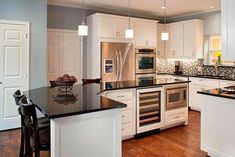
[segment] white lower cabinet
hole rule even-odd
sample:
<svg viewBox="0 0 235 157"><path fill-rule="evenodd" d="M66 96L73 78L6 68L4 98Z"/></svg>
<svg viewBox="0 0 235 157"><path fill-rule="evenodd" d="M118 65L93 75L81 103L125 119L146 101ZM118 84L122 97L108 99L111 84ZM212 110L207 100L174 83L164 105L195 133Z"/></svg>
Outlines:
<svg viewBox="0 0 235 157"><path fill-rule="evenodd" d="M171 110L165 112L165 126L173 125L178 123L185 122L187 125L188 121L188 108L181 108L177 109Z"/></svg>
<svg viewBox="0 0 235 157"><path fill-rule="evenodd" d="M135 116L136 96L136 89L133 89L129 90L115 90L106 92L104 95L105 96L109 98L123 103L127 105L127 107L123 109L122 110L121 118L122 122L122 139L126 139L131 138L135 135L135 125L136 127Z"/></svg>

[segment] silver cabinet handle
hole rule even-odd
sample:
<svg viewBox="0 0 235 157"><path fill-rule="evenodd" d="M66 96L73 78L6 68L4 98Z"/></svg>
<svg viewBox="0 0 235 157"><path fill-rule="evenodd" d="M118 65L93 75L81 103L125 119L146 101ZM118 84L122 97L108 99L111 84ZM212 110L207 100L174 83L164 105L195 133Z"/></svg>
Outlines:
<svg viewBox="0 0 235 157"><path fill-rule="evenodd" d="M1 82L0 82L1 85L3 83Z"/></svg>
<svg viewBox="0 0 235 157"><path fill-rule="evenodd" d="M125 97L125 95L124 95L120 95L116 97L121 98Z"/></svg>

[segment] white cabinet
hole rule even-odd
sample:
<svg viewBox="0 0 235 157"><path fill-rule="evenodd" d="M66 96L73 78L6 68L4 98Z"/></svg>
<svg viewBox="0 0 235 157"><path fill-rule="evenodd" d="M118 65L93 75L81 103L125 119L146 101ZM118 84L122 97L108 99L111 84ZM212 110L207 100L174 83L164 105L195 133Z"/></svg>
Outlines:
<svg viewBox="0 0 235 157"><path fill-rule="evenodd" d="M161 38L161 33L165 31L165 25L163 24L157 24L157 56L158 58L166 56L165 55L165 41L162 41Z"/></svg>
<svg viewBox="0 0 235 157"><path fill-rule="evenodd" d="M174 125L178 123L185 122L186 126L188 123L188 108L179 108L181 109L177 109L166 111L165 116L165 124L166 126L170 125Z"/></svg>
<svg viewBox="0 0 235 157"><path fill-rule="evenodd" d="M235 81L229 81L224 80L220 81L220 88L222 88L230 86L235 86Z"/></svg>
<svg viewBox="0 0 235 157"><path fill-rule="evenodd" d="M126 17L113 16L107 15L101 15L100 18L100 37L105 38L125 38L125 29L129 28L128 27L128 18Z"/></svg>
<svg viewBox="0 0 235 157"><path fill-rule="evenodd" d="M188 20L190 21L185 21L181 22L173 23L167 25L167 29L169 32L169 41L166 41L166 49L165 51L166 57L171 58L181 58L192 59L203 58L203 21L201 20Z"/></svg>
<svg viewBox="0 0 235 157"><path fill-rule="evenodd" d="M140 19L134 19L134 42L136 47L151 47L156 48L157 44L157 21L148 20Z"/></svg>
<svg viewBox="0 0 235 157"><path fill-rule="evenodd" d="M127 108L123 108L121 118L122 122L122 139L127 139L133 137L135 133L135 112L135 105L136 95L135 97L136 90L134 89L130 89L132 90L115 90L106 92L106 93L102 95L105 96L109 98L123 103L127 105Z"/></svg>
<svg viewBox="0 0 235 157"><path fill-rule="evenodd" d="M189 85L189 107L194 110L200 111L201 110L199 95L197 92L198 91L209 89L219 88L220 86L220 80L209 79L201 78L190 78L191 83Z"/></svg>
<svg viewBox="0 0 235 157"><path fill-rule="evenodd" d="M235 43L234 45L235 37L235 19L234 21L235 15L235 11L234 9L235 5L235 1L233 0L221 0L221 14L222 32L222 59L225 60L231 61L235 61Z"/></svg>
<svg viewBox="0 0 235 157"><path fill-rule="evenodd" d="M189 20L191 21L184 22L184 55L183 53L184 58L190 58L194 59L197 58L203 58L203 21L201 20Z"/></svg>
<svg viewBox="0 0 235 157"><path fill-rule="evenodd" d="M181 23L172 23L174 24L169 24L169 41L167 43L169 48L169 52L167 53L167 57L172 58L182 58L183 56L183 24Z"/></svg>

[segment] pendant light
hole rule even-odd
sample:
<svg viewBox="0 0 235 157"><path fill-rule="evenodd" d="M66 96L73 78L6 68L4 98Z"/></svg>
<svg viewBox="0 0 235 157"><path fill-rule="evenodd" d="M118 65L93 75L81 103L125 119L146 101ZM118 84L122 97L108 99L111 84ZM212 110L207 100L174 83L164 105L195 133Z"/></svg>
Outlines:
<svg viewBox="0 0 235 157"><path fill-rule="evenodd" d="M129 22L128 27L125 31L125 38L130 39L132 39L134 36L134 31L135 30L131 29L130 24L131 23L130 18L130 0L128 0L128 4L129 8L128 15L129 13L128 22Z"/></svg>
<svg viewBox="0 0 235 157"><path fill-rule="evenodd" d="M161 40L166 41L170 40L169 39L169 34L166 30L166 17L167 19L166 14L166 8L167 10L166 4L166 0L164 0L164 6L161 8L164 9L164 32L161 33Z"/></svg>
<svg viewBox="0 0 235 157"><path fill-rule="evenodd" d="M85 12L84 14L85 11L84 0L83 1L83 19L82 24L78 26L78 35L83 36L87 36L88 34L88 27L85 23Z"/></svg>

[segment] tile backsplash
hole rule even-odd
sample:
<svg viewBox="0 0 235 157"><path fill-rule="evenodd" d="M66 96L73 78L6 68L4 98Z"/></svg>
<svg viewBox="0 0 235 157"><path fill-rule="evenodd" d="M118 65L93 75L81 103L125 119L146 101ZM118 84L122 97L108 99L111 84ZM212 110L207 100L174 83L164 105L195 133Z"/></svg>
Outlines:
<svg viewBox="0 0 235 157"><path fill-rule="evenodd" d="M175 67L175 61L180 61L182 62L182 66L183 74L188 75L216 75L230 77L235 77L235 66L219 66L217 67L208 65L204 65L204 60L202 59L180 59L182 60L176 59L157 59L157 73L174 73Z"/></svg>

